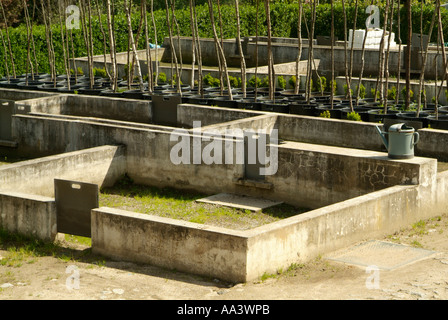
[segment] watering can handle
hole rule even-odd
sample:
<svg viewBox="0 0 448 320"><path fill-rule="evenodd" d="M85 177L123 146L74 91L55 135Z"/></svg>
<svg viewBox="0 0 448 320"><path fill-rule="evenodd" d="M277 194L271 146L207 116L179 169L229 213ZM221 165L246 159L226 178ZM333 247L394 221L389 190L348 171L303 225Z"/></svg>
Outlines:
<svg viewBox="0 0 448 320"><path fill-rule="evenodd" d="M419 141L419 139L420 137L418 132L414 132L414 145L416 145Z"/></svg>

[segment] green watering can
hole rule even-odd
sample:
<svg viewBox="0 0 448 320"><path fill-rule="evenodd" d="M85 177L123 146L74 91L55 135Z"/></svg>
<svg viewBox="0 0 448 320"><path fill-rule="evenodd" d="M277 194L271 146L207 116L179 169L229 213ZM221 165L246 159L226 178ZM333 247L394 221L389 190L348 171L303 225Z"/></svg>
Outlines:
<svg viewBox="0 0 448 320"><path fill-rule="evenodd" d="M380 128L377 125L376 128L382 139L385 146L388 151L388 157L392 159L410 159L414 157L414 146L418 143L419 139L419 133L415 131L415 129L403 123L399 123L390 126L388 132L382 132ZM386 140L386 134L389 137Z"/></svg>

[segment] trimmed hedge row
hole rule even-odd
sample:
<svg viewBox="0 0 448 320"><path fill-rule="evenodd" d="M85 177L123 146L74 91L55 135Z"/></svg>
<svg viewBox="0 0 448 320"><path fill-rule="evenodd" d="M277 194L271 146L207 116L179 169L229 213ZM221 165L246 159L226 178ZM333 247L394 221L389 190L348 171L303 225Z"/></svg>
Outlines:
<svg viewBox="0 0 448 320"><path fill-rule="evenodd" d="M272 4L271 9L272 33L274 37L297 37L298 4ZM27 41L27 35L25 26L10 29L10 35L17 74L26 73ZM49 72L48 54L44 26L35 26L33 30L37 57L39 64L39 72ZM256 34L256 6L242 5L240 9L241 28L242 36L252 36ZM317 7L315 35L330 35L331 12L329 4L322 4ZM223 34L225 38L232 38L236 36L235 6L227 5L222 5L221 10ZM128 37L126 15L116 15L115 20L115 27L117 42L117 48L119 52L127 51ZM199 32L200 37L213 37L207 5L196 6L198 18ZM64 73L63 54L60 27L56 24L53 28L53 40L57 59L56 64L58 73ZM190 21L190 9L177 9L176 14L181 36L191 36ZM155 11L158 44L163 43L163 39L168 36L165 10ZM94 54L99 55L103 54L103 40L98 17L94 17L92 24L94 36ZM344 25L342 4L335 4L335 35L340 39L344 39ZM81 30L74 30L74 42L75 56L80 57L88 55L87 54ZM428 32L434 7L426 4L423 10L423 33ZM266 35L266 22L264 8L261 4L258 15L259 23L259 35ZM412 7L414 33L420 31L420 8L418 4ZM359 7L357 19L357 28L364 28L367 15L364 7ZM406 43L406 13L403 7L401 11L401 32L403 43ZM355 12L354 7L346 7L348 28L353 28L353 24ZM3 46L0 50L0 75L6 75ZM133 17L133 30L137 33L140 15L136 13ZM304 8L304 18L310 22L311 12L310 8L308 4ZM442 8L442 25L448 25L448 12ZM144 49L144 35L141 34L138 45L139 49ZM308 36L305 22L302 24L302 37L307 38ZM102 16L102 26L106 29L106 17ZM437 29L433 31L432 41L436 41ZM150 27L150 38L154 40L154 33ZM445 39L448 39L448 32L444 29ZM393 31L397 33L397 23ZM215 7L216 18L219 12ZM147 17L149 21L151 25L151 17ZM177 35L176 29L173 35ZM395 22L397 15L395 11Z"/></svg>

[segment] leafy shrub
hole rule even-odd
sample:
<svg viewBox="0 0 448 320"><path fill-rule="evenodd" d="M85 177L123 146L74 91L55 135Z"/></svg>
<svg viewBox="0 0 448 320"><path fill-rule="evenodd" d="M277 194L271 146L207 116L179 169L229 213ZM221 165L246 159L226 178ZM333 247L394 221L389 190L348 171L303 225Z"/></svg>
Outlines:
<svg viewBox="0 0 448 320"><path fill-rule="evenodd" d="M389 89L388 88L387 99L390 100L395 100L396 98L397 90L398 89L394 86Z"/></svg>
<svg viewBox="0 0 448 320"><path fill-rule="evenodd" d="M255 88L255 86L260 87L261 85L261 79L259 77L255 77L255 75L253 75L249 80L248 82L249 86Z"/></svg>
<svg viewBox="0 0 448 320"><path fill-rule="evenodd" d="M260 87L269 87L269 77L267 76L265 77L264 77L260 85Z"/></svg>
<svg viewBox="0 0 448 320"><path fill-rule="evenodd" d="M100 69L102 68L94 68L93 71L94 76L96 76L105 78L107 77L107 73L105 69L104 68Z"/></svg>
<svg viewBox="0 0 448 320"><path fill-rule="evenodd" d="M402 96L403 100L406 100L407 92L407 91L406 87L403 87L401 91ZM409 90L410 96L410 100L412 100L414 95L413 91L411 90Z"/></svg>
<svg viewBox="0 0 448 320"><path fill-rule="evenodd" d="M366 90L365 86L361 83L359 87L359 96L362 100L363 99L366 97ZM357 92L358 90L358 85L356 88Z"/></svg>
<svg viewBox="0 0 448 320"><path fill-rule="evenodd" d="M330 91L332 87L333 90L333 94L336 94L337 90L337 82L335 80L331 80L329 85Z"/></svg>
<svg viewBox="0 0 448 320"><path fill-rule="evenodd" d="M331 115L329 110L327 110L323 111L322 113L320 113L319 117L326 118L331 118Z"/></svg>
<svg viewBox="0 0 448 320"><path fill-rule="evenodd" d="M285 89L286 87L286 81L283 76L278 76L277 80L279 88Z"/></svg>
<svg viewBox="0 0 448 320"><path fill-rule="evenodd" d="M167 78L165 73L164 72L160 72L158 75L157 82L161 84L165 83L167 82ZM153 75L155 81L156 78L156 73L154 71Z"/></svg>
<svg viewBox="0 0 448 320"><path fill-rule="evenodd" d="M230 84L232 88L236 88L239 87L239 82L238 78L233 76L229 76L229 78Z"/></svg>
<svg viewBox="0 0 448 320"><path fill-rule="evenodd" d="M348 120L357 121L362 121L360 116L357 112L353 111L354 112L351 112L347 114L347 118Z"/></svg>
<svg viewBox="0 0 448 320"><path fill-rule="evenodd" d="M288 81L289 85L293 88L295 88L297 80L297 79L295 75L292 75L289 79Z"/></svg>
<svg viewBox="0 0 448 320"><path fill-rule="evenodd" d="M327 79L323 76L321 76L316 82L315 87L315 91L318 92L322 92L326 90L327 84Z"/></svg>

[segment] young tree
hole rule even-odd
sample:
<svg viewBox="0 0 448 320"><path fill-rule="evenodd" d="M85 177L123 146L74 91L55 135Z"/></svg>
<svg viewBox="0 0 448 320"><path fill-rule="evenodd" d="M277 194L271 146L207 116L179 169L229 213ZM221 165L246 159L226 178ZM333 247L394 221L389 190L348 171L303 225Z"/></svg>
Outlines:
<svg viewBox="0 0 448 320"><path fill-rule="evenodd" d="M417 110L417 118L420 114L421 108L421 104L422 92L424 92L423 86L424 82L424 77L427 61L428 54L429 40L431 37L435 21L435 19L440 8L439 7L439 3L437 0L436 5L432 18L429 31L428 34L428 41L426 45L427 46L423 46L423 18L421 18L421 49L423 53L422 54L422 66L419 81L419 88L417 98L418 109ZM423 2L421 9L423 13ZM437 109L437 104L436 107Z"/></svg>
<svg viewBox="0 0 448 320"><path fill-rule="evenodd" d="M233 97L232 90L230 90L231 86L229 77L228 72L227 65L223 49L219 40L218 37L216 29L215 21L214 17L212 0L208 0L208 4L210 17L210 21L212 26L213 34L216 47L217 46L218 50L218 54L223 64L224 71L226 79L227 86L229 89L228 91L230 100L233 100Z"/></svg>
<svg viewBox="0 0 448 320"><path fill-rule="evenodd" d="M241 43L240 19L239 6L239 0L235 0L235 6L237 22L237 41L240 58L241 67L241 71L242 89L243 98L246 98L246 64L243 49ZM229 90L231 89L229 86Z"/></svg>
<svg viewBox="0 0 448 320"><path fill-rule="evenodd" d="M131 8L128 4L128 0L124 0L125 11L126 15L129 32L130 38L130 43L136 65L138 78L139 82L139 87L140 91L144 91L144 87L142 75L141 73L140 60L139 61L136 45L134 38L132 29L131 14Z"/></svg>
<svg viewBox="0 0 448 320"><path fill-rule="evenodd" d="M157 30L154 13L154 0L151 0L151 6L150 11L151 17L154 33L155 54L155 62L156 60L155 67L154 86L156 86L157 85L159 70L158 48L157 31Z"/></svg>
<svg viewBox="0 0 448 320"><path fill-rule="evenodd" d="M412 19L411 0L406 0L407 20L408 29L407 40L407 49L406 54L407 58L406 63L406 88L405 109L409 111L410 105L410 93L411 89L410 86L411 64L411 58L412 36Z"/></svg>
<svg viewBox="0 0 448 320"><path fill-rule="evenodd" d="M4 23L4 27L6 32L6 36L8 44L9 54L11 58L11 63L13 75L13 78L16 78L16 72L14 60L14 56L12 50L10 37L8 27L8 20L6 16L5 9L3 2L5 0L0 0L0 6L1 6Z"/></svg>
<svg viewBox="0 0 448 320"><path fill-rule="evenodd" d="M303 6L303 2L304 1L300 0L298 1L299 7L299 14L297 26L298 38L298 52L296 62L296 69L295 71L296 81L294 89L294 93L298 95L300 82L299 80L300 78L299 71L299 65L302 53L302 34L301 36L302 30L302 22ZM333 0L331 0L331 5L333 5ZM333 55L333 50L332 53Z"/></svg>
<svg viewBox="0 0 448 320"><path fill-rule="evenodd" d="M268 65L269 90L269 98L270 100L274 100L275 78L273 58L272 49L272 34L271 25L270 2L269 0L265 0L266 21L267 27L267 36L268 40L267 43Z"/></svg>
<svg viewBox="0 0 448 320"><path fill-rule="evenodd" d="M106 0L106 10L107 22L109 38L110 54L112 69L112 88L114 92L117 92L118 86L118 70L117 65L116 48L116 44L114 31L112 17L112 13L111 0Z"/></svg>

